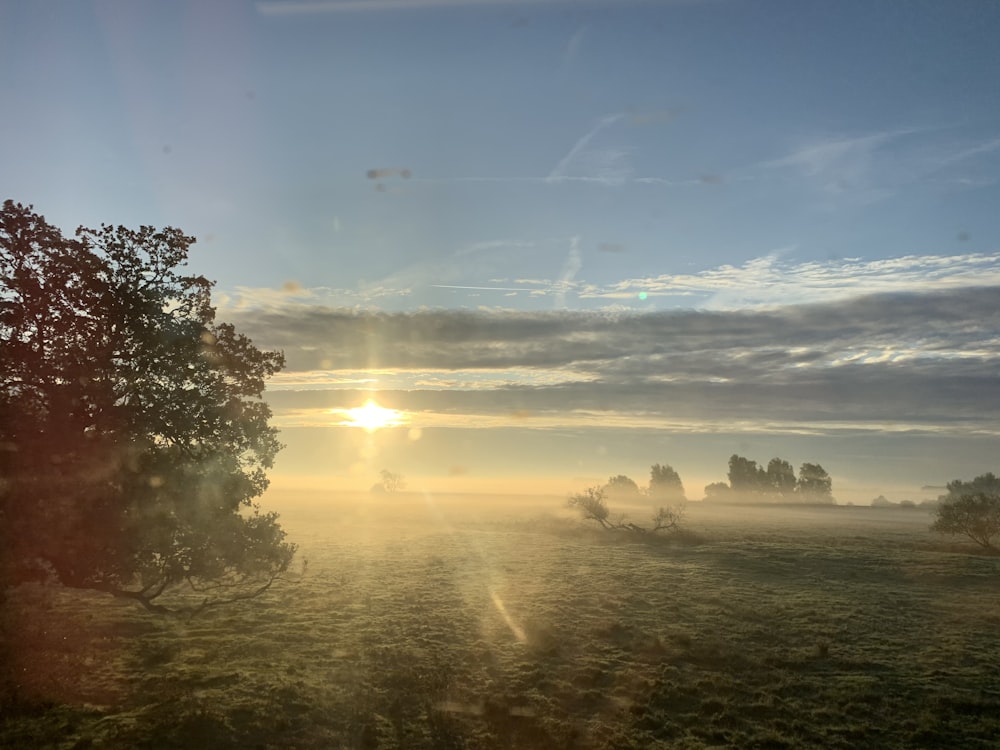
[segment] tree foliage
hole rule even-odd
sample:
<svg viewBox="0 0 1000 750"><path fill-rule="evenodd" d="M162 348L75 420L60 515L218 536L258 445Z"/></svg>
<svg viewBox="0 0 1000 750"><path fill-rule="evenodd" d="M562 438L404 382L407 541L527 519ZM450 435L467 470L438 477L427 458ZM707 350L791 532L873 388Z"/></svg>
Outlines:
<svg viewBox="0 0 1000 750"><path fill-rule="evenodd" d="M984 494L992 496L1000 496L1000 479L991 472L987 472L969 481L955 480L947 483L946 488L948 492L938 498L938 502L948 502L964 495L977 494Z"/></svg>
<svg viewBox="0 0 1000 750"><path fill-rule="evenodd" d="M788 461L775 457L769 461L766 471L766 481L769 490L773 492L782 499L790 498L796 492L797 482L793 467Z"/></svg>
<svg viewBox="0 0 1000 750"><path fill-rule="evenodd" d="M941 497L937 510L937 517L931 527L933 531L947 535L964 535L986 549L995 550L993 541L1000 533L1000 480L993 473L986 473L970 481L955 480L947 484L948 494Z"/></svg>
<svg viewBox="0 0 1000 750"><path fill-rule="evenodd" d="M683 484L679 475L670 465L662 465L658 463L651 466L648 493L651 497L664 502L677 503L684 502L686 498Z"/></svg>
<svg viewBox="0 0 1000 750"><path fill-rule="evenodd" d="M0 213L0 535L0 582L13 583L41 570L56 576L65 585L99 590L135 600L152 611L166 610L153 600L182 583L199 593L201 607L258 594L287 570L294 553L273 513L263 513L253 501L268 487L267 473L280 446L268 406L260 399L267 379L283 367L282 354L261 351L230 325L215 321L210 280L183 272L192 238L175 229L79 228L73 238L65 237L31 208L6 200Z"/></svg>
<svg viewBox="0 0 1000 750"><path fill-rule="evenodd" d="M606 495L612 499L625 500L637 498L641 493L638 484L628 476L620 474L609 478L603 489Z"/></svg>
<svg viewBox="0 0 1000 750"><path fill-rule="evenodd" d="M796 491L806 502L833 502L832 491L832 479L820 464L803 463L800 468Z"/></svg>
<svg viewBox="0 0 1000 750"><path fill-rule="evenodd" d="M730 487L734 493L749 494L758 493L766 489L767 485L766 471L757 465L757 462L738 455L734 454L729 459L728 476Z"/></svg>

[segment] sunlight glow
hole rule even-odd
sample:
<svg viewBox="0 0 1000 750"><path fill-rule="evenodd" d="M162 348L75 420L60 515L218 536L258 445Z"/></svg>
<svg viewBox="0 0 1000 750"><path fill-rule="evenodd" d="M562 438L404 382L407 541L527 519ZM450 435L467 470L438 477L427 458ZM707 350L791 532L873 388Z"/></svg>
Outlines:
<svg viewBox="0 0 1000 750"><path fill-rule="evenodd" d="M364 428L367 432L373 432L378 429L400 425L406 423L402 412L380 406L373 399L369 399L363 406L341 411L347 417L341 424L348 426Z"/></svg>

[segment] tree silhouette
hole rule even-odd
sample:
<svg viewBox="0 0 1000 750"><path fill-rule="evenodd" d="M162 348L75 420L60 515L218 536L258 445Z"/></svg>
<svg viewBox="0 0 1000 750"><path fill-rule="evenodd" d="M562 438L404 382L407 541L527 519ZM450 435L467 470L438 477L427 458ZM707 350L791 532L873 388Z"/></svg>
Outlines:
<svg viewBox="0 0 1000 750"><path fill-rule="evenodd" d="M728 479L732 491L744 499L766 490L768 485L766 471L757 465L756 461L734 454L729 459Z"/></svg>
<svg viewBox="0 0 1000 750"><path fill-rule="evenodd" d="M603 488L597 487L592 487L569 497L568 505L578 510L584 520L593 520L606 529L615 528L615 524L610 521L610 510L607 505L605 492Z"/></svg>
<svg viewBox="0 0 1000 750"><path fill-rule="evenodd" d="M705 487L705 499L720 501L772 501L818 503L833 503L832 479L820 464L805 463L801 465L799 478L796 479L793 467L788 461L777 457L771 459L765 469L754 461L733 453L729 460L728 484L716 482Z"/></svg>
<svg viewBox="0 0 1000 750"><path fill-rule="evenodd" d="M832 503L832 479L820 464L803 463L800 468L796 490L805 502L824 503Z"/></svg>
<svg viewBox="0 0 1000 750"><path fill-rule="evenodd" d="M392 494L405 489L405 481L403 475L399 473L392 472L383 468L380 472L380 481L374 485L373 490L379 492Z"/></svg>
<svg viewBox="0 0 1000 750"><path fill-rule="evenodd" d="M684 489L680 476L670 465L655 464L651 466L649 489L649 495L656 499L674 503L686 501Z"/></svg>
<svg viewBox="0 0 1000 750"><path fill-rule="evenodd" d="M265 590L288 568L294 553L273 513L263 513L254 501L268 486L266 473L280 447L269 408L261 399L265 380L284 366L281 353L262 352L230 325L216 322L207 278L182 273L193 238L175 229L78 228L74 238L66 238L31 208L6 200L0 213L0 535L0 586L36 575L53 575L64 585L97 590L136 601L151 611L170 611L155 599L181 584L198 594L191 610L254 596Z"/></svg>
<svg viewBox="0 0 1000 750"><path fill-rule="evenodd" d="M640 495L640 489L636 482L629 477L621 474L609 478L603 489L606 495L612 499L621 500L626 500L636 498Z"/></svg>
<svg viewBox="0 0 1000 750"><path fill-rule="evenodd" d="M954 500L962 496L977 493L1000 497L1000 479L990 471L969 481L955 480L948 482L946 486L948 493L939 497L938 501L942 503Z"/></svg>
<svg viewBox="0 0 1000 750"><path fill-rule="evenodd" d="M793 467L788 461L775 457L768 464L766 471L767 482L770 490L775 493L783 499L792 497L796 489L797 483Z"/></svg>

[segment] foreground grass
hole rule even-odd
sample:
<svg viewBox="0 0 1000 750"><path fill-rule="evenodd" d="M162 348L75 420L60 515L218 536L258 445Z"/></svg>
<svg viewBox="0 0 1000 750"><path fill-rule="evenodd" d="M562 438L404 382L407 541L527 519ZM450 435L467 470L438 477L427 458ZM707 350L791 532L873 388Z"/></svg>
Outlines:
<svg viewBox="0 0 1000 750"><path fill-rule="evenodd" d="M511 518L409 498L412 507L363 506L324 507L285 516L308 564L304 578L246 606L207 613L191 621L155 618L125 604L48 587L26 586L10 593L5 617L19 618L25 635L12 651L21 675L23 703L0 723L0 745L15 747L413 748L996 747L1000 725L1000 560L940 546L927 531L927 516L857 509L774 510L736 518L732 509L692 509L690 524L704 539L697 545L651 543L585 530L573 521L517 513Z"/></svg>

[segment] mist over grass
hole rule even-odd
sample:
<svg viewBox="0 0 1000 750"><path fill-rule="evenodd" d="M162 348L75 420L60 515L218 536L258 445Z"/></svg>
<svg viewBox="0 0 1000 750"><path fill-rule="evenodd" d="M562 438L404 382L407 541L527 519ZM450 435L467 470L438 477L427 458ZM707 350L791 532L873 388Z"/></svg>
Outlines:
<svg viewBox="0 0 1000 750"><path fill-rule="evenodd" d="M346 748L989 747L1000 734L998 558L976 555L968 545L944 543L928 531L929 513L874 508L742 507L689 503L685 522L698 543L646 542L593 529L574 518L560 497L438 496L407 492L394 495L299 493L277 498L290 539L300 544L301 579L246 605L207 612L195 619L158 618L100 596L33 584L9 591L5 616L20 618L33 635L17 653L26 702L0 722L0 744L13 747L337 747Z"/></svg>

